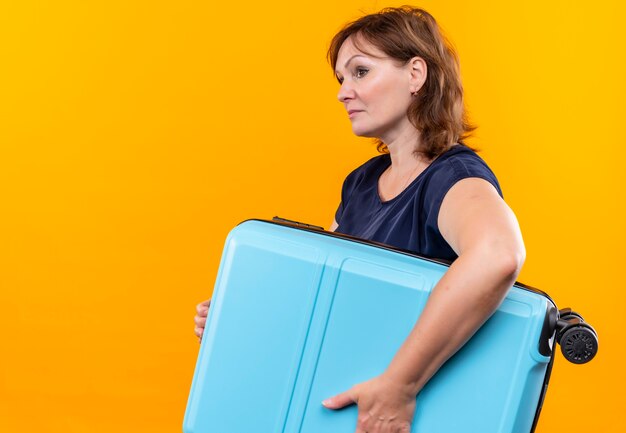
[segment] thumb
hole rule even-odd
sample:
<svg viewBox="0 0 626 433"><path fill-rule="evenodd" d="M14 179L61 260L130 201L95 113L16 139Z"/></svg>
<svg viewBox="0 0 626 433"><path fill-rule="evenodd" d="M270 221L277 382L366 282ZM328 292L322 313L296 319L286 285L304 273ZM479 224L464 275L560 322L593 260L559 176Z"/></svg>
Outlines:
<svg viewBox="0 0 626 433"><path fill-rule="evenodd" d="M348 406L357 402L357 399L353 396L352 396L350 390L325 400L321 403L327 408L332 409L340 409L344 407Z"/></svg>

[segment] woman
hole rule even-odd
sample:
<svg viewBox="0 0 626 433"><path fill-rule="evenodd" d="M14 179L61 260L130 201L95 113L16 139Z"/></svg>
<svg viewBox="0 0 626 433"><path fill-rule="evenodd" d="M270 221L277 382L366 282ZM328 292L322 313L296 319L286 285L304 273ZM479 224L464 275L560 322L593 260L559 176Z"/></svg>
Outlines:
<svg viewBox="0 0 626 433"><path fill-rule="evenodd" d="M341 201L330 230L381 242L428 256L453 260L452 265L433 290L418 321L384 373L324 401L325 408L338 409L353 404L359 405L356 433L409 432L415 409L416 396L441 365L463 345L494 311L516 279L525 257L525 249L515 216L503 200L498 182L486 163L461 141L474 129L465 120L462 89L457 56L441 34L434 19L424 10L406 7L390 8L350 23L333 38L328 55L340 85L338 100L344 104L356 135L376 138L382 155L373 158L349 174L343 185ZM195 333L201 338L209 306L208 301L198 304ZM464 317L460 322L449 317Z"/></svg>

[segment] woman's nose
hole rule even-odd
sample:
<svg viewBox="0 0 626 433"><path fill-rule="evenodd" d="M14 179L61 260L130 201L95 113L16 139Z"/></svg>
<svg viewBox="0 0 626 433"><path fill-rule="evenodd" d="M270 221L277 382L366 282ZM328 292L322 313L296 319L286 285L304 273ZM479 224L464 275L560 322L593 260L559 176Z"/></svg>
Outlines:
<svg viewBox="0 0 626 433"><path fill-rule="evenodd" d="M345 102L350 99L354 98L355 92L354 93L354 88L349 84L347 80L344 80L339 90L337 97L340 102Z"/></svg>

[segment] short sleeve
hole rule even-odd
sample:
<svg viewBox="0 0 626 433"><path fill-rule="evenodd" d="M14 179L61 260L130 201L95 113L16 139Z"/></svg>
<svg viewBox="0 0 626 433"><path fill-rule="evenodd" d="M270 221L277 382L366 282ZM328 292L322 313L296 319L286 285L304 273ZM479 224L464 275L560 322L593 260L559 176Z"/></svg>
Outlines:
<svg viewBox="0 0 626 433"><path fill-rule="evenodd" d="M459 181L468 178L481 178L492 184L500 196L503 197L500 185L495 175L483 160L479 156L474 153L462 153L447 159L443 164L439 165L438 170L432 174L427 190L425 201L425 210L427 214L427 227L434 228L438 231L438 226L437 222L440 208L444 198L449 190Z"/></svg>

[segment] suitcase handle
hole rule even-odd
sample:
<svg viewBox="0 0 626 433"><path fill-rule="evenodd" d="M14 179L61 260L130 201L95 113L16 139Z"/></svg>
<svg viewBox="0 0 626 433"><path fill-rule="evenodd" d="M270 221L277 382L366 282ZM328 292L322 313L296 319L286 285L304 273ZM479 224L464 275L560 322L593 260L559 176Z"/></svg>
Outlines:
<svg viewBox="0 0 626 433"><path fill-rule="evenodd" d="M281 223L298 227L304 228L325 231L324 227L308 224L296 221L283 218L276 216L275 215L272 219L273 222Z"/></svg>

